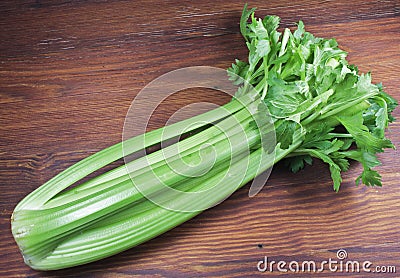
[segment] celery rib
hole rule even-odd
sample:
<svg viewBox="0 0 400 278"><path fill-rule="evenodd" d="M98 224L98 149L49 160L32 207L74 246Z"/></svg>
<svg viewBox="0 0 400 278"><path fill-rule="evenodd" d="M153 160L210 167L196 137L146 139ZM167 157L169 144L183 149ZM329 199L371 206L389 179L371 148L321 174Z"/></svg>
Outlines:
<svg viewBox="0 0 400 278"><path fill-rule="evenodd" d="M124 207L143 198L142 194L133 186L132 181L129 179L116 184L104 183L104 188L98 188L91 194L56 207L43 208L34 210L22 209L14 212L14 217L13 230L22 252L25 254L30 265L35 265L48 255L43 251L38 252L38 248L41 248L46 241L57 249L58 244L80 229L96 222L105 216L111 214ZM229 134L229 139L225 138L208 147L209 148L215 147L217 151L217 164L241 152L248 145L252 146L258 143L260 134L258 130L251 128L247 128L251 120L250 113L245 109L244 109L221 122L237 134ZM176 173L170 169L170 165L166 164L154 169L154 173L151 169L134 177L134 183L145 185L145 189L150 191L146 193L153 193L158 190L156 185L162 182L172 186L188 178ZM238 117L246 127L241 127L248 138L243 138L243 135L233 125L238 123ZM18 236L19 229L27 229L24 225L25 221L30 221L31 225L22 236ZM177 143L183 144L187 139ZM197 173L192 168L191 173ZM193 145L193 139L191 142L188 146ZM192 152L186 156L193 156ZM207 141L210 137L206 136ZM201 166L197 171L201 170ZM200 133L205 133L207 130Z"/></svg>

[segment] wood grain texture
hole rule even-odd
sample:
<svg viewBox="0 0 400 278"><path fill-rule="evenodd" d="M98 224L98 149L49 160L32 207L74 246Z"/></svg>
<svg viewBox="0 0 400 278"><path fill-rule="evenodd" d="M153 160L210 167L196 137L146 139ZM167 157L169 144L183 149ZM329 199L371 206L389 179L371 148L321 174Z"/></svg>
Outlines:
<svg viewBox="0 0 400 278"><path fill-rule="evenodd" d="M334 193L327 168L319 162L297 174L291 174L281 165L276 166L266 186L260 194L250 200L247 195L248 187L244 187L224 202L182 225L147 243L107 259L80 267L47 273L32 270L24 264L10 231L10 216L15 205L27 194L60 171L92 153L120 141L124 119L130 103L143 86L163 73L186 66L203 65L227 68L235 58L245 58L247 53L238 30L238 22L243 4L221 1L165 1L158 3L151 1L0 1L0 207L0 277L202 277L207 276L222 277L274 276L281 273L258 273L256 265L265 255L274 260L325 260L336 257L336 250L345 248L352 260L369 260L376 265L395 265L398 273L379 276L398 277L400 270L400 222L399 153L393 149L379 156L384 164L379 167L385 185L381 188L355 187L354 180L361 168L355 162L344 176L344 182L339 193ZM258 7L258 15L276 14L282 17L282 27L291 27L302 18L308 30L319 36L337 38L341 47L348 51L350 62L358 65L362 72L371 71L375 82L383 82L389 94L400 100L400 51L400 2L395 0L367 1L272 0L268 1L251 1L248 5ZM165 104L150 123L150 128L161 127L172 113L183 105L201 100L221 104L229 100L227 96L201 92L196 94L182 93ZM388 135L396 146L400 146L400 123L390 125ZM376 274L347 274L358 277L376 277ZM308 277L311 273L296 273L291 277ZM325 271L320 277L339 276ZM400 117L397 109L394 116Z"/></svg>

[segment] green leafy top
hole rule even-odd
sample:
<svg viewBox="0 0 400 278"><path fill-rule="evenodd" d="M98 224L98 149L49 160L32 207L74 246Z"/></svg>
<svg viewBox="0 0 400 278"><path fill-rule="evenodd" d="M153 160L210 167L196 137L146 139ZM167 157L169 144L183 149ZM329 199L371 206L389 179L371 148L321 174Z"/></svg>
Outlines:
<svg viewBox="0 0 400 278"><path fill-rule="evenodd" d="M362 163L363 171L356 181L357 185L361 182L367 185L381 185L381 176L372 168L380 164L376 154L387 148L393 148L392 142L385 138L384 132L390 122L394 120L391 114L397 105L397 101L384 92L381 84L376 85L372 83L370 74L360 74L355 66L349 65L346 59L347 53L339 48L336 40L319 38L306 31L302 21L298 22L297 29L293 32L286 28L281 34L278 30L280 18L276 16L267 16L263 19L257 19L254 14L255 9L249 9L245 5L240 22L240 31L245 39L249 54L246 62L237 60L228 70L231 80L238 85L243 85L241 93L245 92L248 83L254 87L267 107L274 122L277 142L276 150L294 148L286 161L292 171L297 171L304 167L305 163L312 164L312 158L318 158L329 165L335 191L339 189L341 181L341 171L346 171L349 166L349 159L356 160ZM260 110L255 117L263 117L266 112ZM301 144L294 144L300 138ZM265 146L269 151L272 146Z"/></svg>

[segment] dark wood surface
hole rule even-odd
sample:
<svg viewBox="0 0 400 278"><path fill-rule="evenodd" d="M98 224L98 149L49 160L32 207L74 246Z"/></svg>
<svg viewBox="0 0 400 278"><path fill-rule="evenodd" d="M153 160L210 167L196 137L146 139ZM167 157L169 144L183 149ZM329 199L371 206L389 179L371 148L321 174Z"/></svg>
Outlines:
<svg viewBox="0 0 400 278"><path fill-rule="evenodd" d="M248 199L248 187L242 188L224 202L154 240L110 258L80 267L47 273L32 270L24 264L10 231L10 216L15 205L27 194L57 173L90 154L120 141L125 116L132 100L142 87L163 73L186 66L203 65L227 68L235 58L246 58L246 50L238 30L238 22L243 4L223 1L100 1L0 1L0 10L0 244L0 277L126 277L147 275L151 277L184 277L219 276L246 277L255 275L272 276L280 273L258 273L256 265L265 256L277 261L335 259L337 249L344 248L353 260L370 261L376 266L397 266L397 274L380 275L394 278L400 276L400 223L399 156L397 150L390 150L379 156L384 164L379 167L385 185L381 188L356 187L354 181L361 168L357 163L352 164L350 171L344 174L344 182L339 193L334 193L327 168L319 162L297 174L291 174L281 164L275 167L266 187L254 198ZM258 6L258 15L276 14L282 17L282 27L291 27L302 18L308 30L319 36L336 37L341 47L348 51L350 62L358 65L362 72L372 71L374 82L383 82L387 92L400 100L400 1L307 1L250 1L249 7ZM151 121L150 128L162 126L170 114L183 105L201 100L221 104L229 101L227 96L206 92L199 94L183 93L172 99ZM397 121L389 127L388 135L397 147L400 143L400 126ZM296 273L290 277L308 277L311 273ZM347 274L359 277L378 276L374 274ZM325 271L322 276L345 275ZM400 117L399 109L394 114Z"/></svg>

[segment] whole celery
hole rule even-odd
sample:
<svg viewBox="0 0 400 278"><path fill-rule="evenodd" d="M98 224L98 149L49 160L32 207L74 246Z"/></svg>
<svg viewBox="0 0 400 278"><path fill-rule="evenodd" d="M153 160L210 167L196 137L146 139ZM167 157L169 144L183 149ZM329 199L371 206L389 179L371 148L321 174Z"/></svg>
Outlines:
<svg viewBox="0 0 400 278"><path fill-rule="evenodd" d="M228 170L243 174L239 188L283 158L292 171L296 172L317 158L328 164L333 182L334 190L338 191L341 183L341 172L349 168L349 160L357 160L363 165L363 171L355 182L381 186L380 175L372 168L380 164L376 154L394 146L383 134L392 119L391 113L398 103L384 92L381 85L372 85L370 74L359 74L357 68L346 61L346 52L338 48L336 40L317 38L305 31L301 20L293 33L288 29L278 33L279 17L267 16L263 19L255 19L254 9L248 10L245 5L240 23L240 29L249 51L247 62L237 60L227 72L238 87L237 95L225 106L175 124L161 128L125 141L125 149L131 153L122 154L122 142L99 152L79 162L53 178L23 199L15 208L12 219L12 232L27 264L35 269L46 270L59 269L87 263L118 253L148 240L180 224L201 212L191 209L200 203L205 207L218 203L238 188L234 186L239 176L231 175L225 177ZM122 166L78 185L72 189L63 191L89 174L129 154L180 135L177 130L188 126L190 131L204 128L200 132L176 143L179 147L157 151L129 163L134 172L129 172ZM171 170L164 160L166 152L173 162L181 157L188 159L195 157L205 142L215 149L217 156L214 167L202 176L189 178ZM195 199L188 204L187 199L167 191L160 191L157 185L162 183L183 192L198 192L212 188L213 192L208 198ZM173 211L156 205L143 196L133 183L144 185L148 194L161 194L166 203L180 204L183 211ZM271 118L275 130L276 144L270 145L270 141L261 139L271 133L269 126L260 124L266 122L267 116ZM263 160L264 153L274 153L274 160ZM221 127L231 135L228 139L220 132ZM241 131L248 139L242 143L239 136ZM216 186L223 177L225 186ZM209 128L205 123L216 123ZM226 147L233 142L234 148ZM145 137L145 146L140 144ZM199 169L206 167L200 163ZM150 164L143 163L144 159Z"/></svg>

